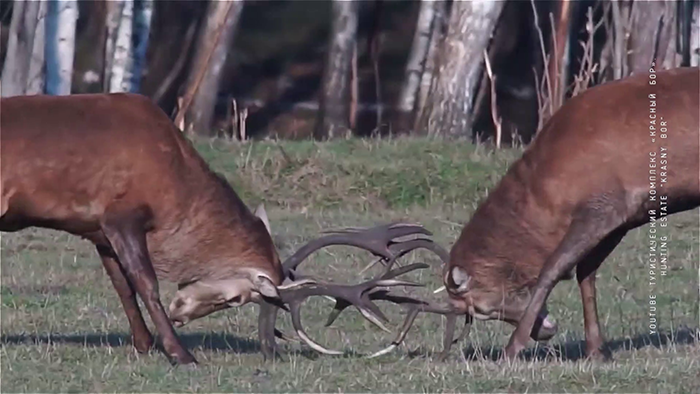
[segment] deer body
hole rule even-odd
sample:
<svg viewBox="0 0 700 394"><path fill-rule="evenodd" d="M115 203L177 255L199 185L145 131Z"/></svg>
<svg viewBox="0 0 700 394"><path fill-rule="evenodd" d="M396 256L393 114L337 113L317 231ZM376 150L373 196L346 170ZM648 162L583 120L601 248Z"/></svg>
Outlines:
<svg viewBox="0 0 700 394"><path fill-rule="evenodd" d="M0 231L15 231L32 226L62 230L86 238L94 243L124 304L138 351L144 351L153 344L134 299L135 291L143 298L163 339L166 351L179 362L195 361L177 339L158 299L156 276L179 284L183 287L171 306L171 315L189 301L203 301L189 306L199 308L192 318L210 313L227 301L244 303L283 281L281 265L265 223L250 212L225 180L214 174L164 113L146 97L129 94L106 95L38 96L2 98L1 148ZM255 283L262 274L265 290L257 289ZM225 293L236 300L218 299Z"/></svg>
<svg viewBox="0 0 700 394"><path fill-rule="evenodd" d="M657 72L654 86L650 85L648 73L594 87L568 101L549 121L520 159L516 161L474 214L451 250L450 263L446 265L444 281L453 305L481 319L500 319L517 326L505 353L511 358L523 348L529 335L536 339L547 339L556 333L556 326L547 316L545 301L557 280L571 278L570 273L575 270L583 302L588 355L598 355L602 340L598 323L595 299L595 271L629 230L655 219L666 220L666 215L700 206L700 159L698 107L699 73L697 67ZM661 138L660 128L665 125L667 138ZM650 182L654 182L656 195L650 195ZM655 127L654 135L650 135L650 125Z"/></svg>
<svg viewBox="0 0 700 394"><path fill-rule="evenodd" d="M174 327L223 309L253 302L261 304L257 331L265 358L275 355L275 336L286 338L275 326L277 308L287 309L292 314L292 324L299 338L322 353L343 354L316 343L303 331L300 315L300 306L308 297L323 295L336 298L335 316L349 306L356 306L367 320L386 330L381 321L388 320L372 300L385 299L412 309L443 311L417 299L396 296L376 287L413 286L417 284L393 278L428 265L418 263L391 270L396 259L417 248L428 248L446 260L447 252L429 239L430 232L418 225L397 223L366 229L346 229L308 242L282 264L271 238L269 221L262 205L252 214L223 177L215 174L165 114L146 97L132 94L88 94L65 96L33 96L2 98L0 105L0 231L11 232L30 227L42 227L65 231L92 241L119 296L129 321L135 348L142 353L152 347L153 340L136 301L136 293L142 299L162 339L164 350L175 362L183 364L197 362L175 335ZM374 279L355 285L342 285L324 282L305 275L298 281L294 281L295 269L314 251L332 245L349 245L364 249L388 262L386 270ZM178 283L178 290L170 304L168 317L159 299L158 278ZM422 235L420 239L394 241L409 235Z"/></svg>

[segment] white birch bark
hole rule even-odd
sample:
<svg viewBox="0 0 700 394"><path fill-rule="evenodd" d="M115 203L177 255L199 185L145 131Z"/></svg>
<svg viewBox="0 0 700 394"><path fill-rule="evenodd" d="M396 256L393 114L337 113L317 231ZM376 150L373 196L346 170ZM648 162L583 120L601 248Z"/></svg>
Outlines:
<svg viewBox="0 0 700 394"><path fill-rule="evenodd" d="M1 95L4 97L16 96L25 94L27 88L30 62L33 50L34 40L40 3L35 1L15 0L13 7L13 11L8 40L6 56L1 76L2 80Z"/></svg>
<svg viewBox="0 0 700 394"><path fill-rule="evenodd" d="M452 6L448 31L441 45L438 70L419 124L422 131L428 134L439 134L451 137L471 136L473 98L476 93L475 88L482 72L483 56L505 1L476 0L454 2Z"/></svg>
<svg viewBox="0 0 700 394"><path fill-rule="evenodd" d="M359 5L358 0L332 0L332 13L333 17L331 37L323 79L319 110L314 131L315 139L328 139L344 135L350 130L349 89L350 91L349 74L352 62L352 54L356 41L358 22L358 11Z"/></svg>
<svg viewBox="0 0 700 394"><path fill-rule="evenodd" d="M104 60L103 69L103 90L106 92L110 92L111 72L119 25L123 7L124 9L124 0L107 1L108 12L107 10L106 25L107 32L105 40Z"/></svg>
<svg viewBox="0 0 700 394"><path fill-rule="evenodd" d="M121 12L117 29L113 55L110 69L109 92L126 92L130 91L131 76L130 73L130 66L132 47L133 9L134 0L124 0L123 7L121 7Z"/></svg>
<svg viewBox="0 0 700 394"><path fill-rule="evenodd" d="M669 43L675 34L675 9L676 5L669 1L651 1L647 2L634 2L632 14L632 21L630 25L630 36L627 49L629 70L629 75L648 72L650 66L658 46L657 61L657 69L660 69L665 59ZM659 19L663 19L663 28L659 34Z"/></svg>
<svg viewBox="0 0 700 394"><path fill-rule="evenodd" d="M47 13L47 0L41 0L38 13L38 18L34 40L31 60L29 67L28 84L26 94L29 95L43 94L45 90L45 39L46 33L45 29Z"/></svg>
<svg viewBox="0 0 700 394"><path fill-rule="evenodd" d="M700 4L696 4L693 11L691 26L690 51L691 51L690 64L691 66L696 67L700 66Z"/></svg>
<svg viewBox="0 0 700 394"><path fill-rule="evenodd" d="M45 55L47 64L46 69L47 74L46 89L47 94L56 95L69 95L71 91L74 56L75 52L75 42L76 26L78 15L78 5L76 0L49 0L48 7L47 28L47 38Z"/></svg>
<svg viewBox="0 0 700 394"><path fill-rule="evenodd" d="M439 46L444 36L446 20L446 1L438 0L433 2L434 8L433 22L431 28L429 45L421 78L415 107L416 115L414 124L419 120L420 115L424 109L428 94L431 88L435 72L435 68L437 64L437 56L439 52ZM413 129L417 128L417 124L415 124Z"/></svg>
<svg viewBox="0 0 700 394"><path fill-rule="evenodd" d="M421 0L419 14L416 26L411 50L406 67L404 81L398 104L398 110L405 113L409 113L414 110L421 79L425 66L426 59L430 45L431 37L431 28L434 22L435 8L434 2L426 0Z"/></svg>

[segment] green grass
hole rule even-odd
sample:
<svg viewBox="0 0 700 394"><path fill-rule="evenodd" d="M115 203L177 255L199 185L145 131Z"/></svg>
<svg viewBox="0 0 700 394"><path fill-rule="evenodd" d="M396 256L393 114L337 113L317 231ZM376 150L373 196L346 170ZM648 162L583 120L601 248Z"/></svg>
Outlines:
<svg viewBox="0 0 700 394"><path fill-rule="evenodd" d="M561 327L559 333L546 345L532 343L524 358L511 365L494 362L488 355L491 350L498 352L506 343L513 327L497 322L476 322L469 339L442 364L433 355L440 351L444 321L439 316L421 315L402 348L371 361L360 357L389 343L393 336L370 326L355 310L347 310L330 329L321 326L332 304L324 299L308 301L302 316L311 336L327 346L348 351L344 357L318 355L298 343L281 343L289 355L287 362L264 363L257 349L256 305L224 311L195 321L177 331L201 363L195 370L170 366L163 354L136 355L129 345L128 323L115 292L90 243L59 232L32 229L2 236L1 308L2 332L0 355L2 392L390 392L698 392L700 347L692 335L698 326L698 210L671 216L670 272L657 283L660 336L648 336L648 305L646 226L631 232L603 265L598 274L599 314L615 360L607 363L580 360L583 332L581 305L575 280L558 284L547 305ZM288 256L305 241L332 227L365 226L396 220L418 221L434 232L436 241L449 248L477 204L521 151L513 149L495 153L472 144L419 140L364 141L351 140L320 144L309 142L231 144L219 141L198 143L198 148L215 169L225 174L249 206L265 201L280 255ZM373 259L368 253L345 247L334 247L316 253L303 267L305 272L344 282L361 280L356 273ZM408 276L427 285L416 294L442 300L431 291L441 285L437 257L421 251L405 257L403 262L428 262L432 268ZM401 309L382 304L395 330L402 321ZM167 305L175 290L175 285L161 281L161 299ZM291 333L288 315L281 314L280 329Z"/></svg>
<svg viewBox="0 0 700 394"><path fill-rule="evenodd" d="M259 143L243 146L221 142L199 144L200 152L218 170L222 171L245 200L259 200L285 207L306 207L318 209L350 209L364 211L386 209L398 210L416 206L427 207L473 207L484 194L487 187L495 183L504 172L508 164L517 157L519 151L505 151L499 154L488 153L485 148L466 143L447 144L436 140L415 141L404 139L381 142L353 139L324 144L307 141L279 143Z"/></svg>

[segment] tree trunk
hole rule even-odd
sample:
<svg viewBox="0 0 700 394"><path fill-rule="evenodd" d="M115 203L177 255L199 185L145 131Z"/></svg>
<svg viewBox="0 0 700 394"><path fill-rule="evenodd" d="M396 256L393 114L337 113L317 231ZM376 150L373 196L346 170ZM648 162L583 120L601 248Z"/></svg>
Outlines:
<svg viewBox="0 0 700 394"><path fill-rule="evenodd" d="M6 97L24 95L27 90L30 65L33 51L34 39L37 25L40 6L40 2L36 1L16 0L13 5L13 10L7 47L6 57L2 74L2 89L1 96Z"/></svg>
<svg viewBox="0 0 700 394"><path fill-rule="evenodd" d="M411 50L406 67L404 80L398 103L398 110L396 126L399 132L406 131L410 126L416 106L420 86L421 78L425 68L427 55L431 44L432 28L435 23L435 10L437 2L432 2L425 0L421 0L419 13L417 21Z"/></svg>
<svg viewBox="0 0 700 394"><path fill-rule="evenodd" d="M127 92L131 91L131 69L130 65L132 53L132 36L133 22L134 0L125 0L121 9L121 14L119 20L110 71L109 92Z"/></svg>
<svg viewBox="0 0 700 394"><path fill-rule="evenodd" d="M613 78L617 80L629 75L629 67L627 54L628 50L631 18L632 7L633 5L631 0L610 1L613 21L612 28L614 29L612 54Z"/></svg>
<svg viewBox="0 0 700 394"><path fill-rule="evenodd" d="M690 48L690 65L694 67L700 66L700 4L696 4L693 10L692 17L691 25Z"/></svg>
<svg viewBox="0 0 700 394"><path fill-rule="evenodd" d="M435 71L438 61L439 48L445 34L448 12L446 1L438 0L433 2L434 10L433 22L431 27L429 47L426 56L424 68L421 76L417 99L415 105L412 126L414 132L420 133L421 129L418 127L418 123L425 109L425 105L435 76Z"/></svg>
<svg viewBox="0 0 700 394"><path fill-rule="evenodd" d="M550 98L553 110L557 109L563 104L566 92L567 75L568 65L569 33L571 5L570 0L558 0L554 8L555 12L553 16L554 24L552 35L553 39L550 45L550 54L548 67L548 78L553 96L555 96Z"/></svg>
<svg viewBox="0 0 700 394"><path fill-rule="evenodd" d="M118 36L120 23L122 15L122 11L125 6L125 2L130 0L115 0L113 1L107 1L107 7L106 28L107 32L105 41L105 45L103 77L103 88L105 92L109 92L111 88L112 72L112 67L114 59L117 38Z"/></svg>
<svg viewBox="0 0 700 394"><path fill-rule="evenodd" d="M71 90L72 94L97 93L103 92L104 59L104 50L107 31L106 24L109 5L113 1L84 1L78 0L78 7L79 16L76 28L75 53L73 64L73 73Z"/></svg>
<svg viewBox="0 0 700 394"><path fill-rule="evenodd" d="M47 35L46 44L46 93L52 95L71 95L71 89L75 48L76 23L78 18L78 5L76 0L49 0L46 31Z"/></svg>
<svg viewBox="0 0 700 394"><path fill-rule="evenodd" d="M206 18L200 32L192 67L188 78L184 103L176 119L181 119L185 115L185 131L210 136L216 133L211 127L223 68L231 45L244 3L242 0L235 0L226 2L212 1L208 4Z"/></svg>
<svg viewBox="0 0 700 394"><path fill-rule="evenodd" d="M353 48L356 42L359 4L357 0L332 0L332 23L331 40L322 83L322 90L319 104L319 108L314 133L314 137L318 139L329 139L345 134L350 130L349 117L349 74L352 58Z"/></svg>
<svg viewBox="0 0 700 394"><path fill-rule="evenodd" d="M633 2L633 16L630 31L628 54L629 75L648 72L654 57L657 56L657 69L660 69L667 52L668 45L675 28L675 13L674 2L663 1ZM659 22L663 17L663 24L661 32L657 34L659 30Z"/></svg>
<svg viewBox="0 0 700 394"><path fill-rule="evenodd" d="M38 15L38 20L34 39L32 55L29 67L28 84L26 94L29 95L43 94L45 91L45 40L47 8L47 0L41 0Z"/></svg>
<svg viewBox="0 0 700 394"><path fill-rule="evenodd" d="M154 0L136 0L134 5L133 34L135 38L133 52L132 52L130 92L139 92L142 77L146 67L146 56L150 29L154 5Z"/></svg>
<svg viewBox="0 0 700 394"><path fill-rule="evenodd" d="M441 46L438 71L427 100L426 108L419 123L421 128L431 135L439 134L450 137L471 136L471 132L473 99L482 68L484 53L505 1L495 1L473 0L475 1L453 2L448 31Z"/></svg>

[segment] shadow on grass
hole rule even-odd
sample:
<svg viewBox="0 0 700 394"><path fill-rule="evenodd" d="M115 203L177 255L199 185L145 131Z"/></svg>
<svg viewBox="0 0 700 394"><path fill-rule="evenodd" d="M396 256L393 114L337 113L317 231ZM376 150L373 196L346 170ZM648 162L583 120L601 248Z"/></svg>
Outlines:
<svg viewBox="0 0 700 394"><path fill-rule="evenodd" d="M608 355L621 350L638 350L648 347L658 348L675 345L690 345L700 342L698 335L700 328L693 328L683 327L671 332L658 333L653 335L643 334L628 338L611 340L605 343L603 352ZM564 361L575 361L585 359L585 341L572 341L551 346L536 346L520 352L519 359L526 361L551 361L555 360ZM498 361L502 355L503 349L494 347L485 347L475 348L470 346L462 350L466 361L485 360ZM418 349L409 353L409 357L428 357L437 356L437 353Z"/></svg>
<svg viewBox="0 0 700 394"><path fill-rule="evenodd" d="M54 344L59 343L80 345L94 347L112 347L131 346L131 335L123 333L87 333L85 334L53 334L41 335L27 334L5 335L0 336L0 344L4 345L21 344ZM186 348L202 348L208 350L231 351L238 353L256 353L260 351L259 341L237 337L229 334L209 333L187 333L178 335Z"/></svg>
<svg viewBox="0 0 700 394"><path fill-rule="evenodd" d="M131 338L129 334L119 333L105 333L103 334L52 334L44 335L22 334L0 336L0 345L37 344L53 344L58 343L97 347L113 347L130 346ZM613 353L620 350L637 350L651 346L657 348L674 345L691 345L699 342L698 329L684 327L671 332L659 333L655 335L644 334L629 338L612 340L605 343L605 353ZM261 353L258 340L247 339L228 334L210 333L187 333L179 336L186 347L190 349L197 348L213 351L230 351L241 354ZM544 361L577 361L585 358L585 341L572 341L551 346L538 346L524 350L519 356L521 360L529 361L533 360ZM467 361L486 360L497 361L501 357L502 348L486 347L475 348L470 346L462 350ZM311 359L318 359L321 355L311 349L283 349L283 355L298 355ZM420 348L407 353L410 358L437 356L437 353ZM343 358L363 358L361 354L347 351Z"/></svg>
<svg viewBox="0 0 700 394"><path fill-rule="evenodd" d="M56 334L38 335L30 334L0 335L0 346L11 345L65 344L79 345L87 347L114 347L131 346L131 335L123 333L88 333L84 334ZM211 351L225 351L240 354L261 354L260 345L257 340L242 338L230 334L210 333L186 333L178 335L186 349L201 349ZM310 349L288 349L281 345L282 357L293 355L315 360L321 355ZM163 348L156 337L156 348L162 352ZM348 352L343 357L354 357L352 353Z"/></svg>

